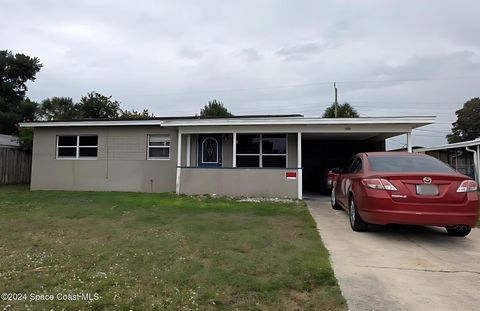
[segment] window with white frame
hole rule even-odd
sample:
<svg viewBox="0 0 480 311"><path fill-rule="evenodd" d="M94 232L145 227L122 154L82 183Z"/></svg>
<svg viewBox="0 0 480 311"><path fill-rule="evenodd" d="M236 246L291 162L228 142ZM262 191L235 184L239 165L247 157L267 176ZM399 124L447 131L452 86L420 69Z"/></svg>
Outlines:
<svg viewBox="0 0 480 311"><path fill-rule="evenodd" d="M148 148L147 159L170 159L170 135L148 135Z"/></svg>
<svg viewBox="0 0 480 311"><path fill-rule="evenodd" d="M237 134L237 155L236 157L237 167L261 167L286 168L287 164L287 134Z"/></svg>
<svg viewBox="0 0 480 311"><path fill-rule="evenodd" d="M98 136L94 135L63 135L61 136L57 136L57 159L96 159L98 154Z"/></svg>

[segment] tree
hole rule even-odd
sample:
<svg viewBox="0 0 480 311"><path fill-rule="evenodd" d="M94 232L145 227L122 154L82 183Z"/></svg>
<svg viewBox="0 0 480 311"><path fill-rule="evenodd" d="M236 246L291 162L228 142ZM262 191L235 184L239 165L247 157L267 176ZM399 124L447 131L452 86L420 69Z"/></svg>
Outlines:
<svg viewBox="0 0 480 311"><path fill-rule="evenodd" d="M81 118L80 117L79 105L74 103L72 98L66 97L53 97L43 100L39 108L38 114L41 119L49 121L56 120L69 120Z"/></svg>
<svg viewBox="0 0 480 311"><path fill-rule="evenodd" d="M30 151L32 150L33 142L33 132L32 128L19 128L18 133L18 142L19 140L20 149L26 151Z"/></svg>
<svg viewBox="0 0 480 311"><path fill-rule="evenodd" d="M464 103L463 108L456 111L457 121L453 123L452 134L447 134L447 139L449 143L461 142L462 141L474 140L480 136L480 98L476 97L471 99Z"/></svg>
<svg viewBox="0 0 480 311"><path fill-rule="evenodd" d="M203 117L229 117L233 116L223 104L222 102L215 100L211 101L209 101L208 104L203 107L200 112L200 116Z"/></svg>
<svg viewBox="0 0 480 311"><path fill-rule="evenodd" d="M79 114L81 118L104 118L111 119L118 118L121 112L119 102L111 100L112 96L105 96L100 94L96 92L91 92L81 98L80 102L78 105L79 110Z"/></svg>
<svg viewBox="0 0 480 311"><path fill-rule="evenodd" d="M323 115L323 118L355 118L360 116L357 112L349 103L345 102L344 104L341 104L337 106L337 116L335 116L335 103L326 109Z"/></svg>
<svg viewBox="0 0 480 311"><path fill-rule="evenodd" d="M142 112L138 112L135 110L127 111L129 110L122 110L122 112L120 116L121 119L147 119L156 117L154 115L149 113L148 109L144 109Z"/></svg>
<svg viewBox="0 0 480 311"><path fill-rule="evenodd" d="M10 51L1 49L0 54L0 133L13 134L17 133L17 124L22 121L32 120L36 109L37 104L29 100L25 97L27 89L26 83L29 81L35 81L36 75L40 70L42 66L38 58L29 56L22 54L14 54Z"/></svg>

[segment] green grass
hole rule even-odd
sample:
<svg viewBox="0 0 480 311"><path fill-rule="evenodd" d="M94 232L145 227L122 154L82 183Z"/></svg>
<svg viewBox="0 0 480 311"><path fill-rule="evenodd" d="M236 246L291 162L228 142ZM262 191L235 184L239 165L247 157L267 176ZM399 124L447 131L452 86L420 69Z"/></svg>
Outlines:
<svg viewBox="0 0 480 311"><path fill-rule="evenodd" d="M0 292L35 294L57 294L98 293L101 298L95 301L62 301L32 302L0 301L0 308L27 309L50 309L175 310L343 310L346 306L331 268L328 255L317 233L314 223L303 202L285 203L264 202L248 203L231 200L158 194L92 192L28 191L26 187L2 186L0 192Z"/></svg>

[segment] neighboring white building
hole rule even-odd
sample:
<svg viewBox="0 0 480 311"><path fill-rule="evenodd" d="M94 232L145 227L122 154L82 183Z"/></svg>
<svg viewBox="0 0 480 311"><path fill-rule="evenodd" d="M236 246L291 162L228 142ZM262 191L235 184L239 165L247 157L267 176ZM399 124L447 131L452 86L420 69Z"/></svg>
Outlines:
<svg viewBox="0 0 480 311"><path fill-rule="evenodd" d="M461 173L469 176L473 178L479 183L480 169L479 165L480 161L480 138L477 139L473 140L425 148L415 149L414 152L425 153L441 160L454 168Z"/></svg>
<svg viewBox="0 0 480 311"><path fill-rule="evenodd" d="M0 147L6 147L15 148L19 146L18 138L14 136L8 135L0 134Z"/></svg>

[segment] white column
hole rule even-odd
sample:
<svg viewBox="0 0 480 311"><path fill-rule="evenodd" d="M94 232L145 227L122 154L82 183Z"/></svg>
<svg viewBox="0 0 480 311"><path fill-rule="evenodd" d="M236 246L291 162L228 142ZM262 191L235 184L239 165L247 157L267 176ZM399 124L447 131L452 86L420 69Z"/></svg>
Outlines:
<svg viewBox="0 0 480 311"><path fill-rule="evenodd" d="M191 149L191 135L189 134L187 135L187 139L186 154L187 152L186 159L186 166L189 167L190 167Z"/></svg>
<svg viewBox="0 0 480 311"><path fill-rule="evenodd" d="M236 144L237 140L237 133L235 132L233 132L233 145L232 150L233 150L232 154L233 152L232 165L234 167L236 167L236 152L237 142Z"/></svg>
<svg viewBox="0 0 480 311"><path fill-rule="evenodd" d="M407 150L408 152L412 152L412 136L411 132L407 132L406 134L407 142Z"/></svg>
<svg viewBox="0 0 480 311"><path fill-rule="evenodd" d="M177 162L176 181L176 193L179 194L180 194L180 181L181 167L180 169L181 163L181 141L182 135L180 129L178 130L177 147Z"/></svg>
<svg viewBox="0 0 480 311"><path fill-rule="evenodd" d="M297 136L297 179L298 191L297 189L298 195L298 199L302 199L303 197L303 179L302 158L302 133L298 131Z"/></svg>
<svg viewBox="0 0 480 311"><path fill-rule="evenodd" d="M480 145L477 145L477 164L475 168L476 169L477 177L478 178L477 183L480 183Z"/></svg>

